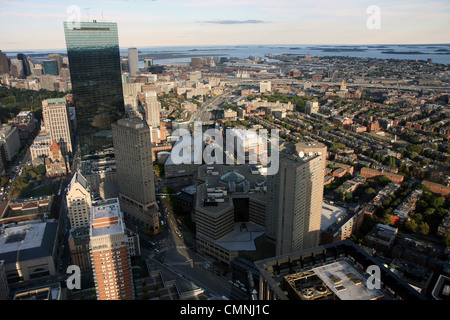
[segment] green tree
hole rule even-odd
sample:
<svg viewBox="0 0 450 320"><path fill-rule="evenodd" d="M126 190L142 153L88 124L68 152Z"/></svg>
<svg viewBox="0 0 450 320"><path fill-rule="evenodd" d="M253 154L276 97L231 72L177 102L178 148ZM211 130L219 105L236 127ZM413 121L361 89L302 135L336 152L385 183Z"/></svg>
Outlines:
<svg viewBox="0 0 450 320"><path fill-rule="evenodd" d="M415 233L417 230L419 226L418 225L416 221L412 219L409 219L405 224L406 229L410 231L411 232Z"/></svg>
<svg viewBox="0 0 450 320"><path fill-rule="evenodd" d="M421 222L419 225L419 229L420 233L424 235L428 235L429 231L430 233L430 229L429 225L425 222Z"/></svg>

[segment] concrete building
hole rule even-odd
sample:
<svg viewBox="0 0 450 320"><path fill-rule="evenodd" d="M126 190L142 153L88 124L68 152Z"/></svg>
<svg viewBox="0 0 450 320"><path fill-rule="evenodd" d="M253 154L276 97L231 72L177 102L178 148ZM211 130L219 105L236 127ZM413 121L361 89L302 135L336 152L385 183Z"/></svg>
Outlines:
<svg viewBox="0 0 450 320"><path fill-rule="evenodd" d="M129 72L131 76L133 76L139 71L138 52L137 48L129 48L128 51L128 58Z"/></svg>
<svg viewBox="0 0 450 320"><path fill-rule="evenodd" d="M260 272L258 300L388 300L425 300L425 297L403 280L383 266L377 259L371 256L359 246L348 240L296 252L254 262ZM371 280L366 270L370 266L380 269L380 283L379 287L367 285Z"/></svg>
<svg viewBox="0 0 450 320"><path fill-rule="evenodd" d="M42 109L43 119L45 126L46 131L49 133L52 140L56 140L59 145L60 145L63 155L71 154L73 150L72 145L73 138L72 135L72 129L70 125L69 118L69 112L67 103L65 98L56 98L52 99L42 100Z"/></svg>
<svg viewBox="0 0 450 320"><path fill-rule="evenodd" d="M4 147L6 161L11 161L18 154L21 144L18 129L11 125L2 125L0 128L0 142Z"/></svg>
<svg viewBox="0 0 450 320"><path fill-rule="evenodd" d="M271 82L269 81L263 81L261 82L260 83L260 93L270 92L272 91Z"/></svg>
<svg viewBox="0 0 450 320"><path fill-rule="evenodd" d="M126 235L118 198L112 199L98 201L93 203L91 209L90 240L90 247L96 292L98 300L132 300L134 297L134 292L131 268L131 264L128 253Z"/></svg>
<svg viewBox="0 0 450 320"><path fill-rule="evenodd" d="M89 226L83 226L85 227L80 227L70 230L68 240L69 250L71 259L71 263L80 267L80 272L90 272L92 271L89 246L90 240Z"/></svg>
<svg viewBox="0 0 450 320"><path fill-rule="evenodd" d="M263 235L264 231L266 208L265 197L265 178L257 171L253 173L250 165L231 166L214 164L216 165L203 165L199 167L196 180L200 183L197 188L195 204L194 219L196 224L197 242L197 249L202 252L226 264L230 264L241 252L252 252L256 250L255 239Z"/></svg>
<svg viewBox="0 0 450 320"><path fill-rule="evenodd" d="M145 92L145 102L144 106L145 112L145 119L148 126L154 128L158 128L160 125L160 116L161 104L158 100L156 92L152 91L148 91L150 92Z"/></svg>
<svg viewBox="0 0 450 320"><path fill-rule="evenodd" d="M307 101L306 106L306 112L307 114L318 113L319 111L319 105L317 101Z"/></svg>
<svg viewBox="0 0 450 320"><path fill-rule="evenodd" d="M21 198L5 201L0 208L0 226L13 223L22 223L26 221L42 220L46 216L50 216L53 202L53 196L40 196L42 197L25 198Z"/></svg>
<svg viewBox="0 0 450 320"><path fill-rule="evenodd" d="M156 207L155 186L153 168L151 134L150 129L145 122L137 118L125 118L117 121L117 123L112 125L117 173L117 177L119 189L119 196L121 207L127 218L131 218L136 225L143 225L148 228L154 230L159 227L158 211Z"/></svg>
<svg viewBox="0 0 450 320"><path fill-rule="evenodd" d="M90 222L90 209L92 201L91 191L89 182L87 180L80 172L76 172L72 178L70 183L67 189L66 200L68 212L70 223L72 229L89 226Z"/></svg>
<svg viewBox="0 0 450 320"><path fill-rule="evenodd" d="M80 167L80 172L86 179L90 183L91 192L95 194L99 193L101 183L110 183L114 184L117 183L116 167L115 160L112 153L107 156L103 156L98 159L92 159L81 162Z"/></svg>
<svg viewBox="0 0 450 320"><path fill-rule="evenodd" d="M41 285L32 287L33 288L28 288L24 290L20 290L16 291L14 295L13 300L28 300L32 301L41 300L46 300L50 301L55 300L62 300L62 290L60 282L56 282L54 283Z"/></svg>
<svg viewBox="0 0 450 320"><path fill-rule="evenodd" d="M59 250L58 245L58 222L48 220L47 222L31 223L27 223L1 229L0 244L0 260L4 260L4 265L7 279L9 284L16 283L20 281L26 281L38 279L44 277L57 275L56 268Z"/></svg>
<svg viewBox="0 0 450 320"><path fill-rule="evenodd" d="M320 243L320 236L325 166L327 147L321 143L309 143L301 142L296 144L294 149L285 149L280 152L280 162L278 174L267 176L267 204L266 227L266 236L276 242L276 254L282 254L314 247Z"/></svg>

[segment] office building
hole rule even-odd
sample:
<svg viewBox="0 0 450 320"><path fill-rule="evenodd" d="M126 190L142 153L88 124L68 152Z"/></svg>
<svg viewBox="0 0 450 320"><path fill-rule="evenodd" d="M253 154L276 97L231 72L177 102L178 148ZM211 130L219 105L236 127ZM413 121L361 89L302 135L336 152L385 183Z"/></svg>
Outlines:
<svg viewBox="0 0 450 320"><path fill-rule="evenodd" d="M16 127L8 124L0 125L0 144L4 146L5 157L8 162L12 160L18 153L21 145L19 133Z"/></svg>
<svg viewBox="0 0 450 320"><path fill-rule="evenodd" d="M47 222L33 223L23 223L16 226L8 227L3 229L0 239L0 260L4 260L4 266L8 283L10 284L22 281L36 280L43 277L58 275L56 268L59 253L58 222L48 220Z"/></svg>
<svg viewBox="0 0 450 320"><path fill-rule="evenodd" d="M5 74L9 74L10 72L10 66L11 62L9 58L8 58L6 54L2 53L1 49L0 51L0 75Z"/></svg>
<svg viewBox="0 0 450 320"><path fill-rule="evenodd" d="M90 242L90 235L89 233L90 229L89 225L87 226L81 227L73 229L70 229L69 234L68 241L71 263L80 267L80 272L88 272L92 271L91 264L89 244Z"/></svg>
<svg viewBox="0 0 450 320"><path fill-rule="evenodd" d="M32 74L31 71L30 65L28 59L26 55L22 53L18 53L17 56L17 58L20 62L21 60L22 68L22 74L23 78L25 78L30 75Z"/></svg>
<svg viewBox="0 0 450 320"><path fill-rule="evenodd" d="M317 101L307 101L306 106L306 113L309 114L318 113L319 111L319 105Z"/></svg>
<svg viewBox="0 0 450 320"><path fill-rule="evenodd" d="M52 75L57 76L59 75L57 61L53 59L49 60L43 60L42 62L42 66L46 75Z"/></svg>
<svg viewBox="0 0 450 320"><path fill-rule="evenodd" d="M112 139L111 124L123 117L125 110L123 97L117 24L110 22L94 22L81 22L74 24L70 22L64 22L64 27L67 50L69 60L74 106L76 110L76 118L81 156L83 160L90 155L112 147Z"/></svg>
<svg viewBox="0 0 450 320"><path fill-rule="evenodd" d="M143 225L148 228L153 230L159 227L158 212L156 208L155 188L154 181L151 135L150 129L143 120L136 118L125 118L117 121L117 123L112 125L114 144L118 186L119 186L119 197L121 207L127 218L131 218L136 225Z"/></svg>
<svg viewBox="0 0 450 320"><path fill-rule="evenodd" d="M91 212L90 239L90 244L91 258L97 297L98 300L132 300L134 297L134 292L131 268L131 264L128 253L125 230L119 203L117 198L103 200L92 203Z"/></svg>
<svg viewBox="0 0 450 320"><path fill-rule="evenodd" d="M48 60L55 60L57 64L57 69L58 75L61 70L63 66L63 62L62 58L60 54L48 54Z"/></svg>
<svg viewBox="0 0 450 320"><path fill-rule="evenodd" d="M405 281L392 272L358 245L349 240L339 242L278 256L254 262L259 271L259 285L258 296L259 300L305 300L309 301L316 300L409 300L414 301L427 299ZM380 269L380 282L378 286L367 271L369 266Z"/></svg>
<svg viewBox="0 0 450 320"><path fill-rule="evenodd" d="M326 152L327 148L324 144L299 142L294 147L280 150L280 161L278 173L267 177L267 203L266 226L266 236L270 239L275 241L277 255L319 246L321 222Z"/></svg>
<svg viewBox="0 0 450 320"><path fill-rule="evenodd" d="M252 165L245 164L238 166L220 165L216 164L212 165L200 165L196 174L198 185L196 189L194 218L196 224L197 250L212 257L217 260L228 265L241 253L257 252L255 240L264 235L264 230L266 210L266 197L265 192L266 184L265 177Z"/></svg>
<svg viewBox="0 0 450 320"><path fill-rule="evenodd" d="M269 81L264 81L260 82L260 93L271 92L272 90L271 86L271 82Z"/></svg>
<svg viewBox="0 0 450 320"><path fill-rule="evenodd" d="M84 176L80 173L76 172L72 178L70 183L67 188L66 200L68 212L68 216L70 221L71 228L74 229L89 226L90 222L90 209L92 201L90 185Z"/></svg>
<svg viewBox="0 0 450 320"><path fill-rule="evenodd" d="M43 120L45 125L45 129L50 135L52 141L55 140L59 145L64 156L70 155L73 150L72 143L73 139L72 134L72 129L70 125L69 118L69 111L67 102L65 98L53 98L53 99L42 100L42 112Z"/></svg>
<svg viewBox="0 0 450 320"><path fill-rule="evenodd" d="M156 128L160 127L160 116L161 104L158 100L157 94L153 91L148 91L150 92L145 92L145 102L144 106L145 112L145 119L149 127Z"/></svg>
<svg viewBox="0 0 450 320"><path fill-rule="evenodd" d="M137 48L129 48L128 51L128 63L129 67L128 69L131 76L133 76L139 71L138 58L138 52Z"/></svg>

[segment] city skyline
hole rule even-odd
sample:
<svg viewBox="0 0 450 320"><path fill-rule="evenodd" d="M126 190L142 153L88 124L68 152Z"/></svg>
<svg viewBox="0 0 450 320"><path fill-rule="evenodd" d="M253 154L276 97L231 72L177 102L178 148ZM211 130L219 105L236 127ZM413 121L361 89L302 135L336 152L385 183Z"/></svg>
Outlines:
<svg viewBox="0 0 450 320"><path fill-rule="evenodd" d="M160 1L99 1L94 4L83 0L75 2L62 1L57 3L50 1L45 1L38 4L27 1L16 2L7 0L1 0L0 27L9 32L2 32L0 39L4 50L36 50L65 48L64 33L61 27L63 21L72 20L79 16L82 21L113 21L118 23L120 47L211 45L268 44L403 44L450 43L450 37L443 31L449 29L450 23L447 18L450 11L449 2L435 0L425 1L361 1L346 0L338 2L324 1L319 2L282 0L277 2L248 0L242 1L210 1L196 0L182 1L178 0ZM379 8L379 27L369 28L368 24L373 23L376 13L370 10L371 5ZM15 23L17 19L22 19L20 24Z"/></svg>

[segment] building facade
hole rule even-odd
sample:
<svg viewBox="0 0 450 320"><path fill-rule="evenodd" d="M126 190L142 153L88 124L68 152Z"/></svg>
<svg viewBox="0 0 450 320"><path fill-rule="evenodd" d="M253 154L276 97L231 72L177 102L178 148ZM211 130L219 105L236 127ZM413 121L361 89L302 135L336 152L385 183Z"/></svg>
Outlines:
<svg viewBox="0 0 450 320"><path fill-rule="evenodd" d="M134 292L130 260L127 247L127 241L118 198L111 199L94 202L91 208L90 243L91 258L97 297L98 300L132 300L134 297Z"/></svg>
<svg viewBox="0 0 450 320"><path fill-rule="evenodd" d="M81 155L84 158L99 151L111 148L113 144L112 139L111 124L123 117L125 110L123 97L117 24L110 22L94 22L64 22L64 27L67 51L69 60L74 106L76 110L77 126Z"/></svg>
<svg viewBox="0 0 450 320"><path fill-rule="evenodd" d="M314 247L319 245L322 209L325 165L327 148L323 143L302 143L295 144L295 151L285 150L280 156L280 164L278 173L267 177L267 204L266 227L266 236L276 242L276 254L282 254Z"/></svg>
<svg viewBox="0 0 450 320"><path fill-rule="evenodd" d="M129 48L128 51L128 58L129 72L131 76L135 75L139 70L138 59L138 52L137 48Z"/></svg>
<svg viewBox="0 0 450 320"><path fill-rule="evenodd" d="M136 224L145 226L150 229L155 229L159 227L159 223L158 212L156 208L155 188L150 130L146 123L138 118L125 118L112 125L115 151L116 171L119 190L119 198L122 209L127 216L133 219Z"/></svg>
<svg viewBox="0 0 450 320"><path fill-rule="evenodd" d="M90 185L84 176L80 173L76 172L73 177L67 189L66 200L68 210L68 214L70 223L72 229L89 226L90 222L90 209L92 201L91 194Z"/></svg>
<svg viewBox="0 0 450 320"><path fill-rule="evenodd" d="M65 98L56 98L52 99L42 100L42 108L43 120L45 125L45 129L50 135L51 139L56 141L60 145L63 155L69 155L73 152L72 141L72 129L70 125L69 118L69 112L67 103Z"/></svg>

